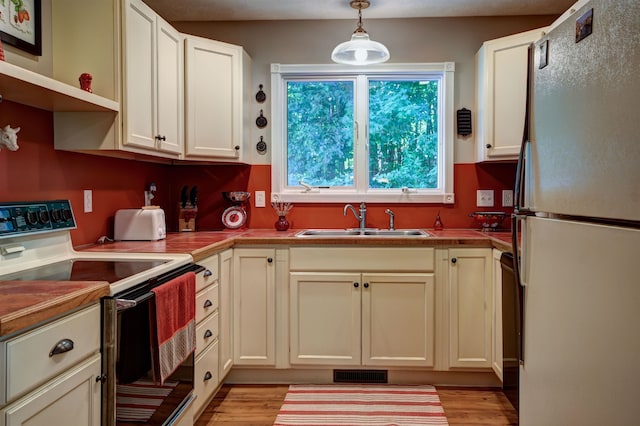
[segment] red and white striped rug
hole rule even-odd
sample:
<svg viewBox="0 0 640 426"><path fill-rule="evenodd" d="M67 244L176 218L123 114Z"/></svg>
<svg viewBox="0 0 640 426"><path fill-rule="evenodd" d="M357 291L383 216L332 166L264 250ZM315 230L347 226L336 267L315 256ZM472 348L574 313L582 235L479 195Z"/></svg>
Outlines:
<svg viewBox="0 0 640 426"><path fill-rule="evenodd" d="M449 425L435 388L430 385L410 386L378 385L291 385L286 395L285 400L273 425L371 425Z"/></svg>
<svg viewBox="0 0 640 426"><path fill-rule="evenodd" d="M171 393L178 382L166 382L162 385L156 385L150 380L142 379L130 384L116 386L116 418L118 421L139 422L147 422L152 416L167 396Z"/></svg>

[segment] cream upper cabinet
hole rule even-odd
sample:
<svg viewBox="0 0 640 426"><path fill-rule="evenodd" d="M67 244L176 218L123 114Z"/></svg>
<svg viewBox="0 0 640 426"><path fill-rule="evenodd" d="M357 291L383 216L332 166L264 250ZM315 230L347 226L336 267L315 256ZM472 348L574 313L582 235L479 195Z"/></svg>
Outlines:
<svg viewBox="0 0 640 426"><path fill-rule="evenodd" d="M492 276L492 251L488 248L462 248L448 250L449 268L448 272L449 280L448 293L449 307L449 325L448 366L464 368L491 368L492 346L493 283Z"/></svg>
<svg viewBox="0 0 640 426"><path fill-rule="evenodd" d="M242 161L243 155L243 138L245 134L245 108L251 104L250 99L246 99L249 89L244 87L249 79L251 61L242 47L194 36L186 36L185 48L186 66L186 133L185 156L191 159L222 159Z"/></svg>
<svg viewBox="0 0 640 426"><path fill-rule="evenodd" d="M233 312L234 345L233 352L235 365L253 365L274 366L276 361L275 354L275 321L276 317L275 304L275 262L276 250L272 248L242 248L233 250L233 299L234 303Z"/></svg>
<svg viewBox="0 0 640 426"><path fill-rule="evenodd" d="M518 155L523 136L526 102L528 47L544 35L545 28L543 28L484 42L476 55L476 161L515 160Z"/></svg>
<svg viewBox="0 0 640 426"><path fill-rule="evenodd" d="M391 251L380 248L343 248L306 247L290 249L290 364L295 365L344 365L432 367L434 363L435 320L434 311L434 250L430 248L395 248Z"/></svg>
<svg viewBox="0 0 640 426"><path fill-rule="evenodd" d="M183 89L183 36L140 0L127 0L124 5L124 39L123 48L124 54L123 109L124 115L124 145L138 147L181 155L183 150L183 104L184 100Z"/></svg>

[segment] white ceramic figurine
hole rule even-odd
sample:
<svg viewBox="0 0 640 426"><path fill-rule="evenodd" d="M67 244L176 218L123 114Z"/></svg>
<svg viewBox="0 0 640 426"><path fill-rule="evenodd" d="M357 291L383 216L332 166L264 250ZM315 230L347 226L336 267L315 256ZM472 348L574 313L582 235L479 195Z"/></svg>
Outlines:
<svg viewBox="0 0 640 426"><path fill-rule="evenodd" d="M11 128L10 125L6 125L4 128L0 129L0 151L3 145L11 151L16 151L20 148L17 143L17 134L20 130L20 127L15 128Z"/></svg>

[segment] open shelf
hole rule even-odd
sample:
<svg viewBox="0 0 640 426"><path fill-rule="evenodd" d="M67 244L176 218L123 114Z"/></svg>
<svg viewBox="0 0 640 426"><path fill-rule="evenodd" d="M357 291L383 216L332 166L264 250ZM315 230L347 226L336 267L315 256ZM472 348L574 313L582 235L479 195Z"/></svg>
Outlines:
<svg viewBox="0 0 640 426"><path fill-rule="evenodd" d="M5 62L0 61L0 93L2 99L50 111L108 111L119 112L119 103L113 100L102 97L42 75Z"/></svg>

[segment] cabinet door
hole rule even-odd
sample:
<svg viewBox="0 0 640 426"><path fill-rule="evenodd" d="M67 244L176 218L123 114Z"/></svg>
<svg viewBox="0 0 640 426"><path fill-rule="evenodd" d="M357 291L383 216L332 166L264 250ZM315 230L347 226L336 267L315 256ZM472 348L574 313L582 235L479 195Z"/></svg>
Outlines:
<svg viewBox="0 0 640 426"><path fill-rule="evenodd" d="M158 149L179 154L183 153L184 139L184 57L183 36L161 18L157 17L157 26L157 121Z"/></svg>
<svg viewBox="0 0 640 426"><path fill-rule="evenodd" d="M23 425L36 426L67 425L74 426L100 425L101 395L101 382L96 380L101 374L101 356L97 354L91 358L59 376L32 393L0 410L0 426L19 426Z"/></svg>
<svg viewBox="0 0 640 426"><path fill-rule="evenodd" d="M234 292L234 364L241 365L275 365L275 249L234 249L233 270Z"/></svg>
<svg viewBox="0 0 640 426"><path fill-rule="evenodd" d="M361 365L361 273L324 273L292 272L290 278L290 364L343 365Z"/></svg>
<svg viewBox="0 0 640 426"><path fill-rule="evenodd" d="M434 274L410 274L363 274L362 297L362 365L381 365L429 367L434 365L434 337L435 333L434 298Z"/></svg>
<svg viewBox="0 0 640 426"><path fill-rule="evenodd" d="M449 278L450 322L449 367L482 368L491 366L491 342L492 306L493 302L492 289L492 270L491 249L476 248L478 249L449 249Z"/></svg>
<svg viewBox="0 0 640 426"><path fill-rule="evenodd" d="M193 157L205 157L235 159L240 159L240 149L242 141L242 47L197 37L186 36L186 138L185 155Z"/></svg>
<svg viewBox="0 0 640 426"><path fill-rule="evenodd" d="M219 254L220 260L219 275L220 273L219 290L219 364L220 380L222 381L229 372L233 364L233 283L232 279L233 275L233 250L229 249Z"/></svg>
<svg viewBox="0 0 640 426"><path fill-rule="evenodd" d="M492 255L492 281L493 291L492 336L492 367L497 376L502 380L503 356L502 312L502 270L500 260L502 251L493 248Z"/></svg>
<svg viewBox="0 0 640 426"><path fill-rule="evenodd" d="M544 33L544 28L485 42L476 56L477 90L477 161L513 159L517 158L523 136L526 102L528 47L533 42L539 39Z"/></svg>
<svg viewBox="0 0 640 426"><path fill-rule="evenodd" d="M156 113L157 95L156 84L157 80L155 55L156 49L156 14L140 0L129 0L124 2L124 9L123 13L125 34L124 51L124 103L123 108L125 113L124 128L124 144L143 148L156 149Z"/></svg>

